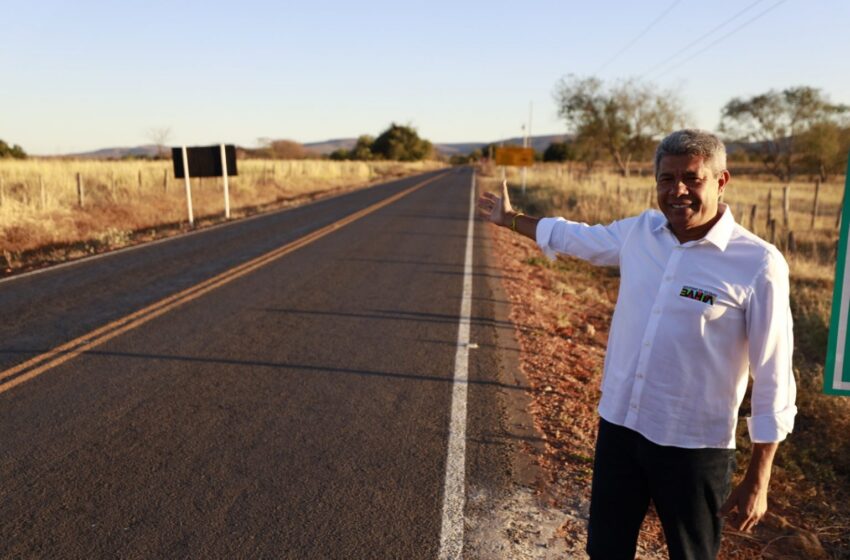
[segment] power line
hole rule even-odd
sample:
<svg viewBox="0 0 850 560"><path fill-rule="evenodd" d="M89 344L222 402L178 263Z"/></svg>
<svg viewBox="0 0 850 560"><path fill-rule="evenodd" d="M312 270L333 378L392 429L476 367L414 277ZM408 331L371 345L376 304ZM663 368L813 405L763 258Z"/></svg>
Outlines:
<svg viewBox="0 0 850 560"><path fill-rule="evenodd" d="M672 55L663 61L655 65L642 74L645 76L650 74L657 69L663 66L673 60L681 56L692 47L700 42L704 39L723 27L727 25L757 5L764 0L756 0L732 16L705 33L684 47L676 50Z"/></svg>
<svg viewBox="0 0 850 560"><path fill-rule="evenodd" d="M598 69L595 74L598 74L606 67L615 60L633 45L647 33L677 5L682 1L680 0L675 0L671 5L658 16L642 31L633 39L621 49Z"/></svg>
<svg viewBox="0 0 850 560"><path fill-rule="evenodd" d="M751 18L732 30L696 52L687 58L666 69L665 72L668 72L677 68L683 65L704 52L748 25L754 22L788 0L779 0L779 1Z"/></svg>

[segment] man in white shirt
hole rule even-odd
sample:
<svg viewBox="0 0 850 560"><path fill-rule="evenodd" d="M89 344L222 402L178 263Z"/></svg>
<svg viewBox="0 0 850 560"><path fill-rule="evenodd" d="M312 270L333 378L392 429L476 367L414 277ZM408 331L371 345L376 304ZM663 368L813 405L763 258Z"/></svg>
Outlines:
<svg viewBox="0 0 850 560"><path fill-rule="evenodd" d="M729 181L724 144L710 132L689 129L674 132L661 141L654 156L659 211L652 210L606 225L588 225L557 218L536 219L512 209L505 182L500 196L486 192L478 199L479 215L535 240L550 259L559 253L575 256L599 265L620 266L621 283L610 331L604 371L588 533L588 552L593 559L634 558L638 532L651 499L658 513L672 559L716 558L724 514L733 528L749 532L766 513L768 484L777 444L793 429L796 390L791 363L793 342L787 264L777 249L736 224L729 208L719 200ZM749 374L753 378L751 415L747 420L753 451L744 479L730 494L738 410L746 391Z"/></svg>

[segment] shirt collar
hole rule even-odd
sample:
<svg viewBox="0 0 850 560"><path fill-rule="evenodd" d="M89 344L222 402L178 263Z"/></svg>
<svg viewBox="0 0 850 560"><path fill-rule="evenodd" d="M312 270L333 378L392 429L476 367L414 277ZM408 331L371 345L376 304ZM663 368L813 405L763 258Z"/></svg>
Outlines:
<svg viewBox="0 0 850 560"><path fill-rule="evenodd" d="M725 207L720 219L699 242L704 240L710 242L724 252L731 238L735 226L735 222L731 209L728 205L724 205ZM662 229L666 229L672 233L669 227L669 222L661 215L662 219L658 223L652 231L656 232Z"/></svg>

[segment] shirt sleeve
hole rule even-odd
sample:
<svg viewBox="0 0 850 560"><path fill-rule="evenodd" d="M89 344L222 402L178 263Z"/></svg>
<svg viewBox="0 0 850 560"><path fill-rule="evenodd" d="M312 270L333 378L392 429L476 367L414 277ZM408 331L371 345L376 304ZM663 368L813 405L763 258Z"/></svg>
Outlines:
<svg viewBox="0 0 850 560"><path fill-rule="evenodd" d="M751 373L753 380L751 404L752 414L747 420L750 438L754 443L781 442L792 430L797 409L795 405L796 389L792 366L793 336L789 297L789 275L787 263L779 253L770 253L766 265L754 281L749 305L747 311L747 330Z"/></svg>
<svg viewBox="0 0 850 560"><path fill-rule="evenodd" d="M590 225L558 218L544 218L539 221L536 231L536 242L547 258L554 259L557 254L565 254L586 260L596 265L614 266L619 264L620 252L625 238L638 217L616 221L607 225Z"/></svg>

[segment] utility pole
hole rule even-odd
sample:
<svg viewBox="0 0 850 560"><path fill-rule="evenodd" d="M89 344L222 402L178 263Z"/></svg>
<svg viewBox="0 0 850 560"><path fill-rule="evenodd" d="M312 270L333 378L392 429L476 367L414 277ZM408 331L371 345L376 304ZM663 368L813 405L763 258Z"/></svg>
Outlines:
<svg viewBox="0 0 850 560"><path fill-rule="evenodd" d="M524 197L526 192L526 188L527 168L523 167L521 171L522 193ZM528 136L526 133L526 126L524 123L521 128L523 132L523 148L528 148Z"/></svg>
<svg viewBox="0 0 850 560"><path fill-rule="evenodd" d="M529 112L527 128L525 124L522 127L524 134L523 148L528 148L530 143L532 123L533 106L533 102L529 102ZM524 197L526 190L527 172L527 168L523 166L522 171L522 193Z"/></svg>

